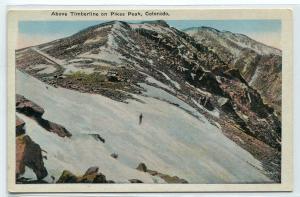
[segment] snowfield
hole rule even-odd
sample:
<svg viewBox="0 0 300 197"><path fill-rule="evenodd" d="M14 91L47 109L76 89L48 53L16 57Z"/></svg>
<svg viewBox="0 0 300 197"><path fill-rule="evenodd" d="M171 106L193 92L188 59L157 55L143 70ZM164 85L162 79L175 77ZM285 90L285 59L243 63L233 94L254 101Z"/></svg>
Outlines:
<svg viewBox="0 0 300 197"><path fill-rule="evenodd" d="M189 105L159 88L144 84L140 84L146 91L144 96L133 95L145 103L129 100L128 104L115 101L103 96L78 92L62 88L50 87L29 75L16 70L16 92L22 95L43 107L45 111L44 118L64 126L72 133L72 138L62 138L41 128L36 122L21 114L17 115L26 122L26 133L46 151L47 160L44 161L49 174L46 180L50 180L49 176L54 176L56 181L64 170L68 170L78 175L82 175L90 166L98 166L100 172L106 175L107 179L123 183L135 178L147 183L165 183L162 179L134 169L143 161L149 169L185 179L190 183L227 183L272 182L263 173L261 163L248 153L223 135L221 130L212 124L201 114ZM105 143L96 140L88 134L98 134L105 139ZM141 125L138 124L140 112L143 114L143 120ZM111 157L112 152L118 154L117 160ZM179 104L179 107L169 103ZM185 111L190 111L193 115Z"/></svg>

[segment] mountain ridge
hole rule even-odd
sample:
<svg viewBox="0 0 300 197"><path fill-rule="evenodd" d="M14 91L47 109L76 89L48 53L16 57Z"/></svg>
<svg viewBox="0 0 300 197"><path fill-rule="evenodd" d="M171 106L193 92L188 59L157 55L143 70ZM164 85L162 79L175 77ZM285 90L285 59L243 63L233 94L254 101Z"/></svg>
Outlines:
<svg viewBox="0 0 300 197"><path fill-rule="evenodd" d="M236 36L240 36L244 37L248 39L250 39L256 42L278 51L278 52L275 53L281 53L281 49L269 45L260 41L256 40L250 36L247 35L242 33L235 33L231 31L225 30L219 30L215 28L207 26L200 26L198 27L191 27L183 29L180 31L186 32L190 31L194 31L199 30L206 29L217 32L223 34L221 33L226 33L235 35Z"/></svg>

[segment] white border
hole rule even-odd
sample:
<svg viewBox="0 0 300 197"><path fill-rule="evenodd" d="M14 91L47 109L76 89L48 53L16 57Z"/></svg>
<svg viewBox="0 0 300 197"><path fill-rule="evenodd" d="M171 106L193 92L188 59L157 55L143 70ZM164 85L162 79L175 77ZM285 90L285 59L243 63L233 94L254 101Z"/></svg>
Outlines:
<svg viewBox="0 0 300 197"><path fill-rule="evenodd" d="M1 41L2 41L0 57L1 58L0 77L0 94L1 98L0 109L0 141L1 145L0 158L1 159L0 166L0 175L1 181L0 192L0 196L7 196L6 189L5 181L6 163L6 157L5 159L6 152L5 147L2 146L6 144L6 119L5 107L6 105L6 59L6 48L4 44L6 40L6 29L1 27ZM294 147L295 153L294 157L295 159L295 183L294 192L286 193L258 193L228 194L201 194L207 196L278 196L295 196L299 197L300 195L299 173L300 169L300 157L299 153L300 147L299 143L296 142ZM300 65L299 67L300 60L299 56L295 55L294 64L294 87L296 87L294 93L295 100L294 109L294 122L295 128L294 139L299 140L300 138L299 132L297 132L300 128L300 124L296 117L300 117L300 109L299 105L300 95L299 91L297 91L297 87L300 87ZM300 35L299 27L300 13L300 6L293 6L294 12L294 20L295 22L294 35ZM1 21L2 27L6 26L5 25L5 20L6 10L5 5L1 5L0 9L1 13ZM82 4L96 4L100 1L93 1L87 0L83 1L73 0L72 3L77 5ZM299 38L295 36L294 44L295 50L295 54L299 54L300 50L299 43ZM265 3L267 2L275 4L287 3L291 3L295 1L287 1L281 2L283 1L264 1ZM62 1L52 0L50 4L62 4L67 5L66 1ZM18 4L22 4L24 2L15 0L13 1L6 1L6 3ZM121 3L133 4L137 4L136 1L125 1ZM186 0L183 4L193 3L194 5L198 1L192 1ZM46 2L38 1L26 1L32 3L37 3L41 4ZM212 2L208 2L213 4L223 2L229 2L227 1L216 1ZM252 2L245 0L238 3L243 3L250 4ZM173 4L182 4L182 2L178 1L172 1ZM162 3L154 0L150 3L160 4ZM173 194L169 196L180 196L184 194ZM113 0L109 2L112 4L116 4L117 1ZM74 194L69 195L65 194L63 196L79 196ZM170 3L170 1L164 1L164 5L165 4ZM255 3L259 3L262 1L251 1ZM114 194L120 196L126 196L123 194ZM230 4L238 1L230 1L229 4ZM135 194L135 196L140 196L143 194ZM144 5L149 3L144 1ZM197 194L192 194L190 195L194 196ZM88 196L94 196L93 194ZM154 196L150 194L149 196Z"/></svg>

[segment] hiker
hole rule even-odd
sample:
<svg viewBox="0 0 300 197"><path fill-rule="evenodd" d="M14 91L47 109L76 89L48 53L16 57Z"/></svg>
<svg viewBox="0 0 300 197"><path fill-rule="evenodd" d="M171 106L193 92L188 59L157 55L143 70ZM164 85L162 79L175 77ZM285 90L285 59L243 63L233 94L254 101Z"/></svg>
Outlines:
<svg viewBox="0 0 300 197"><path fill-rule="evenodd" d="M139 125L141 125L143 116L142 113L141 113L139 117Z"/></svg>

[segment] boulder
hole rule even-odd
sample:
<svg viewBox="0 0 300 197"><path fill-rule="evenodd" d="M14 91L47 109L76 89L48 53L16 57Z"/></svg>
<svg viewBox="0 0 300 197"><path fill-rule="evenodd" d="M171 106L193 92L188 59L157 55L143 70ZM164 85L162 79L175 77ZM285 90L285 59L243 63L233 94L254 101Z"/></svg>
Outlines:
<svg viewBox="0 0 300 197"><path fill-rule="evenodd" d="M59 178L57 182L55 183L76 183L77 181L77 177L72 173L70 171L64 170L62 174Z"/></svg>
<svg viewBox="0 0 300 197"><path fill-rule="evenodd" d="M87 170L87 171L82 177L78 177L77 180L78 183L107 183L106 177L102 173L98 173L98 167L92 167Z"/></svg>
<svg viewBox="0 0 300 197"><path fill-rule="evenodd" d="M25 165L32 169L36 175L38 180L42 179L48 175L48 173L45 167L44 166L43 159L40 146L33 141L31 139L29 136L24 136L24 138L23 138L26 145L25 151L24 154L24 161Z"/></svg>
<svg viewBox="0 0 300 197"><path fill-rule="evenodd" d="M112 153L110 156L115 159L119 158L118 157L118 154L116 153Z"/></svg>
<svg viewBox="0 0 300 197"><path fill-rule="evenodd" d="M23 137L17 137L16 140L16 176L17 178L21 175L25 173L24 155L26 145L23 140Z"/></svg>
<svg viewBox="0 0 300 197"><path fill-rule="evenodd" d="M93 181L93 183L108 183L108 181L106 179L105 175L104 175L101 173L100 173L96 175Z"/></svg>
<svg viewBox="0 0 300 197"><path fill-rule="evenodd" d="M24 125L25 127L25 122L17 116L16 117L16 136L22 135L25 134L25 130Z"/></svg>
<svg viewBox="0 0 300 197"><path fill-rule="evenodd" d="M85 172L84 176L95 174L97 174L97 173L99 169L97 166L93 166L95 167L91 167Z"/></svg>
<svg viewBox="0 0 300 197"><path fill-rule="evenodd" d="M159 173L158 176L163 179L168 183L180 183L184 184L189 182L184 179L180 178L177 176L172 176L165 174Z"/></svg>
<svg viewBox="0 0 300 197"><path fill-rule="evenodd" d="M37 179L40 180L47 176L48 174L43 162L43 159L40 146L33 141L32 142L31 138L27 135L23 136L20 136L16 138L16 176L17 178L25 172L25 166L26 166L32 169L36 175Z"/></svg>
<svg viewBox="0 0 300 197"><path fill-rule="evenodd" d="M77 176L67 170L64 170L62 174L58 180L57 183L114 183L114 181L110 180L106 180L106 176L98 171L100 169L96 166L92 167L90 167L85 173L83 176Z"/></svg>
<svg viewBox="0 0 300 197"><path fill-rule="evenodd" d="M132 183L143 183L141 180L137 179L130 179L129 182Z"/></svg>
<svg viewBox="0 0 300 197"><path fill-rule="evenodd" d="M98 141L98 140L104 143L105 143L105 139L98 134L87 134L93 137L94 139Z"/></svg>
<svg viewBox="0 0 300 197"><path fill-rule="evenodd" d="M146 165L144 163L140 163L136 169L140 171L149 173L152 176L158 176L164 180L165 182L170 183L188 183L188 181L184 179L180 178L176 176L171 176L167 174L164 174L160 172L153 170L147 169ZM132 180L128 180L132 183L141 183L139 182L133 182L136 181L140 181L136 179L130 179Z"/></svg>
<svg viewBox="0 0 300 197"><path fill-rule="evenodd" d="M136 169L143 172L147 172L147 168L145 164L144 163L140 163Z"/></svg>
<svg viewBox="0 0 300 197"><path fill-rule="evenodd" d="M16 96L16 110L19 112L31 117L40 118L44 113L44 109L35 103L25 98L25 97L18 94Z"/></svg>
<svg viewBox="0 0 300 197"><path fill-rule="evenodd" d="M42 117L41 119L37 119L37 121L42 127L50 132L56 133L58 136L63 137L71 137L72 135L66 128L61 125L58 124L44 119Z"/></svg>

